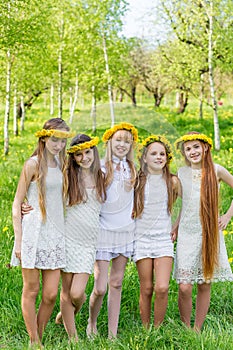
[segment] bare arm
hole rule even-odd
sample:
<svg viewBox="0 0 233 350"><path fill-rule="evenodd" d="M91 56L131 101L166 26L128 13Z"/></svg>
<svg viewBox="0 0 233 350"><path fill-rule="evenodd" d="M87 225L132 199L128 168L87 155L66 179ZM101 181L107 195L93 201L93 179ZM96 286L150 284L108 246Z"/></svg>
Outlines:
<svg viewBox="0 0 233 350"><path fill-rule="evenodd" d="M222 181L228 185L232 188L233 188L233 177L228 170L221 166L218 166L217 172L217 176L219 181ZM232 201L230 206L226 213L222 215L219 219L219 228L221 229L225 229L233 216L233 201Z"/></svg>
<svg viewBox="0 0 233 350"><path fill-rule="evenodd" d="M20 259L21 257L21 251L22 231L22 222L21 209L21 205L25 198L27 194L27 191L31 182L35 176L36 170L36 163L33 159L29 159L24 165L23 169L21 173L16 192L15 197L13 202L12 211L13 224L15 239L15 251L16 257Z"/></svg>
<svg viewBox="0 0 233 350"><path fill-rule="evenodd" d="M181 214L180 212L175 222L172 227L171 234L171 238L173 243L177 238L178 234L178 230L180 219ZM173 182L173 185L178 195L178 197L182 197L182 190L180 181L178 177L174 177L172 178Z"/></svg>

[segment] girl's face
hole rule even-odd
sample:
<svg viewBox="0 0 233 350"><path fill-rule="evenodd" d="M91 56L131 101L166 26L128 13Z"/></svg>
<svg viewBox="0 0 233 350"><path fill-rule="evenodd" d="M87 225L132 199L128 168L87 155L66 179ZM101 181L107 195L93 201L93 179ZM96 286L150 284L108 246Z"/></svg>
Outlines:
<svg viewBox="0 0 233 350"><path fill-rule="evenodd" d="M75 154L74 152L74 158L76 162L81 168L85 169L89 169L92 165L94 161L94 150L91 148L87 148L89 149L84 149L76 152Z"/></svg>
<svg viewBox="0 0 233 350"><path fill-rule="evenodd" d="M201 168L201 164L203 155L203 149L202 144L201 142L197 140L192 140L194 141L189 141L185 142L183 147L185 156L190 163L191 163L191 167L196 168Z"/></svg>
<svg viewBox="0 0 233 350"><path fill-rule="evenodd" d="M46 148L49 153L54 156L59 154L65 147L67 142L67 139L65 138L59 138L53 136L45 138L45 142Z"/></svg>
<svg viewBox="0 0 233 350"><path fill-rule="evenodd" d="M119 130L115 132L111 140L112 154L120 159L123 159L129 152L131 148L131 146L133 142L133 137L131 133L129 131L125 130Z"/></svg>
<svg viewBox="0 0 233 350"><path fill-rule="evenodd" d="M143 159L144 161L147 165L147 169L150 174L161 174L163 170L163 169L167 162L167 158L166 151L164 145L158 142L154 142L149 145L146 154Z"/></svg>

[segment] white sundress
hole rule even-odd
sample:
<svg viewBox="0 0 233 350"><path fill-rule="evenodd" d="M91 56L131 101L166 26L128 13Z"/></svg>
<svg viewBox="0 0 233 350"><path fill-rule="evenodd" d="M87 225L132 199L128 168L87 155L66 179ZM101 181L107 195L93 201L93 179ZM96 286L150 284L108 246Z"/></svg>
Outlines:
<svg viewBox="0 0 233 350"><path fill-rule="evenodd" d="M233 281L233 276L228 259L224 238L222 231L219 231L219 265L215 270L211 281L207 281L204 279L202 265L202 229L200 219L200 197L201 175L201 170L196 170L187 166L179 169L178 176L181 182L182 190L182 206L181 217L179 226L175 260L175 264L173 277L175 278L178 283L188 284L212 282L223 281Z"/></svg>
<svg viewBox="0 0 233 350"><path fill-rule="evenodd" d="M48 172L46 178L46 212L47 214L45 223L42 222L38 199L38 194L37 183L34 181L30 183L27 196L28 201L33 208L31 212L24 216L22 222L22 237L21 260L21 265L23 268L34 269L34 268L47 270L48 269L59 269L65 267L65 251L64 228L64 212L62 196L63 177L59 165L55 168L48 168ZM12 251L11 264L12 266L16 266L20 265L20 261L15 256L15 246ZM32 157L36 160L38 157Z"/></svg>

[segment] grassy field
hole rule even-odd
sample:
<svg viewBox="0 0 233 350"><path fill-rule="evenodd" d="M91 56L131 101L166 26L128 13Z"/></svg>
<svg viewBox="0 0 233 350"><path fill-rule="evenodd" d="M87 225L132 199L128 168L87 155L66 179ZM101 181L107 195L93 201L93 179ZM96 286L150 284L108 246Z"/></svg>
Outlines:
<svg viewBox="0 0 233 350"><path fill-rule="evenodd" d="M88 299L93 286L93 276L89 280L87 288L87 299L80 313L76 318L76 322L80 340L77 346L69 344L63 326L57 326L54 322L55 316L59 309L59 297L50 321L46 329L43 342L46 349L128 349L132 350L149 349L181 349L186 350L213 349L231 349L233 342L233 316L232 283L217 283L212 286L210 309L202 333L198 334L186 329L180 322L177 301L177 285L171 278L168 309L163 325L158 329L144 330L141 324L138 305L139 291L139 283L136 269L134 263L129 262L123 284L121 311L119 325L119 336L114 342L107 339L107 314L106 297L98 321L99 336L92 341L87 339L85 332L88 316ZM11 219L11 207L19 176L23 163L32 152L36 144L36 140L33 135L50 116L40 101L26 114L25 131L18 137L13 136L12 130L10 130L10 152L6 158L1 151L0 160L0 187L1 195L0 208L1 212L0 219L0 303L1 307L0 320L0 349L27 349L28 339L22 316L20 303L22 286L21 273L19 268L8 268L14 238ZM187 131L194 130L204 132L209 136L213 137L213 130L212 115L209 110L205 111L204 119L200 121L197 111L189 109L185 115L181 116L164 108L156 110L150 105L141 106L134 108L126 104L116 106L116 122L125 121L131 122L138 127L140 136L144 136L150 133L164 133L172 143L178 137ZM233 125L233 108L223 107L219 112L219 117L221 133L221 151L213 153L214 161L224 166L233 174L233 147L232 143ZM92 122L88 108L76 113L73 123L72 128L75 132L86 132L92 128ZM109 109L108 105L103 105L98 108L97 125L97 134L101 135L106 128L110 126ZM229 258L233 267L233 221L224 232ZM221 201L222 211L226 210L232 199L232 190L225 186L221 186ZM175 160L171 166L174 173L182 163L181 156L175 152ZM0 130L1 148L3 150L3 124L2 117ZM103 145L99 144L99 150L102 156L104 152ZM63 118L68 121L68 114L66 110Z"/></svg>

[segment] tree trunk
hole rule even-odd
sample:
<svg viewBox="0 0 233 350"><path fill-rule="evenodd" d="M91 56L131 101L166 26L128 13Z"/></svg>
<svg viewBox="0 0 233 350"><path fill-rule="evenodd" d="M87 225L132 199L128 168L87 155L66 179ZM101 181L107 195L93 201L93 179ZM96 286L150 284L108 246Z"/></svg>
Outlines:
<svg viewBox="0 0 233 350"><path fill-rule="evenodd" d="M137 107L136 94L136 86L135 85L131 87L131 95L132 105L135 107Z"/></svg>
<svg viewBox="0 0 233 350"><path fill-rule="evenodd" d="M7 155L9 151L9 127L10 107L10 102L11 82L11 53L9 49L7 52L7 60L6 79L6 90L5 105L5 109L4 128L4 154Z"/></svg>
<svg viewBox="0 0 233 350"><path fill-rule="evenodd" d="M60 47L58 59L58 117L61 118L62 118L62 109L63 105L62 92L62 48Z"/></svg>
<svg viewBox="0 0 233 350"><path fill-rule="evenodd" d="M185 110L188 104L188 93L186 92L181 91L179 95L179 108L178 113L180 114L184 113Z"/></svg>
<svg viewBox="0 0 233 350"><path fill-rule="evenodd" d="M54 86L55 85L51 84L50 93L50 115L53 115L54 113Z"/></svg>
<svg viewBox="0 0 233 350"><path fill-rule="evenodd" d="M21 133L24 129L25 113L25 111L24 98L21 94L20 100L21 114L20 123L20 127Z"/></svg>
<svg viewBox="0 0 233 350"><path fill-rule="evenodd" d="M15 85L14 93L13 106L13 125L14 135L17 136L18 136L18 122L17 113L18 115L17 110L17 86Z"/></svg>
<svg viewBox="0 0 233 350"><path fill-rule="evenodd" d="M92 126L92 132L95 133L97 128L96 115L96 100L95 91L95 87L93 84L92 89L92 106L91 110Z"/></svg>
<svg viewBox="0 0 233 350"><path fill-rule="evenodd" d="M214 136L215 150L220 150L220 134L218 116L218 112L217 103L215 95L214 77L213 66L213 14L213 1L210 1L210 5L209 24L209 38L208 59L209 73L210 91L211 95L213 112L214 116Z"/></svg>
<svg viewBox="0 0 233 350"><path fill-rule="evenodd" d="M78 78L78 70L76 70L75 86L74 97L72 105L71 103L70 118L70 125L73 121L73 118L75 110L76 105L78 98L79 83Z"/></svg>
<svg viewBox="0 0 233 350"><path fill-rule="evenodd" d="M202 121L203 117L203 108L204 92L204 74L202 73L200 77L200 92L199 107L199 117Z"/></svg>
<svg viewBox="0 0 233 350"><path fill-rule="evenodd" d="M104 53L105 65L108 81L108 92L110 108L111 120L111 125L112 127L115 123L114 106L112 90L111 83L109 67L108 62L108 57L106 43L106 38L104 33L103 38L103 49Z"/></svg>

